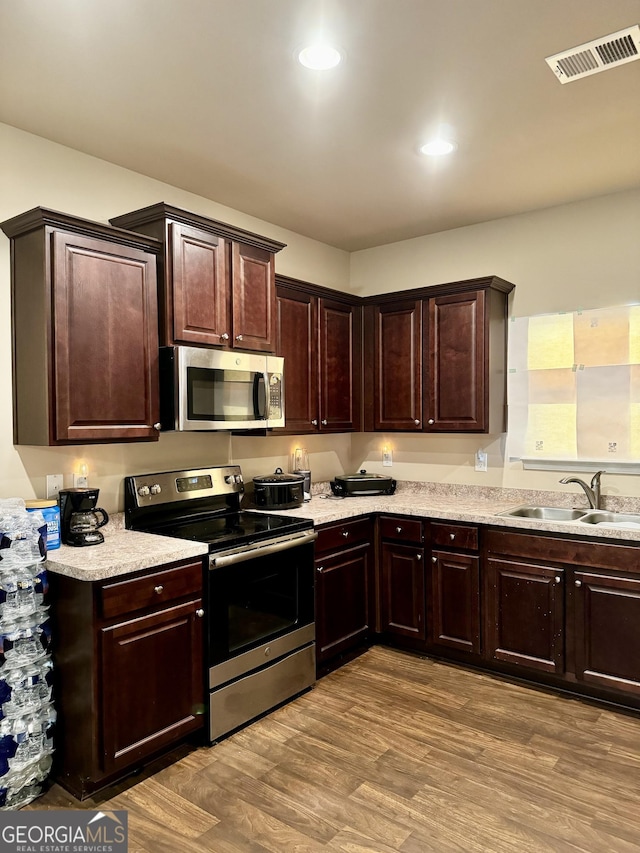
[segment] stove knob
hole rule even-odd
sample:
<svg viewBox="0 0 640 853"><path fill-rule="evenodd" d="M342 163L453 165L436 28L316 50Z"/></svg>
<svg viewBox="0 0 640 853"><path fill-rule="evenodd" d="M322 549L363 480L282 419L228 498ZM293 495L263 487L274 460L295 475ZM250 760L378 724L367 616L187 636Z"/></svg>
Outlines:
<svg viewBox="0 0 640 853"><path fill-rule="evenodd" d="M150 491L152 495L156 495L161 493L162 490L160 485L158 484L154 484L150 487Z"/></svg>
<svg viewBox="0 0 640 853"><path fill-rule="evenodd" d="M236 481L236 476L237 475L231 474L225 476L225 483L233 485Z"/></svg>
<svg viewBox="0 0 640 853"><path fill-rule="evenodd" d="M150 490L148 486L145 485L138 487L137 492L140 497L145 497L149 495L150 494Z"/></svg>

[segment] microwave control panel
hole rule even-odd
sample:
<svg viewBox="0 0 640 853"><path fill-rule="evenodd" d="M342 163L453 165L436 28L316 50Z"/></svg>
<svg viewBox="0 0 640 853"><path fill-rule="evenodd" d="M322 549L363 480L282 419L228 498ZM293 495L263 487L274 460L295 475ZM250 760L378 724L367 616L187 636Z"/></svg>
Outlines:
<svg viewBox="0 0 640 853"><path fill-rule="evenodd" d="M269 390L268 397L269 403L268 420L282 418L282 375L278 373L269 373Z"/></svg>

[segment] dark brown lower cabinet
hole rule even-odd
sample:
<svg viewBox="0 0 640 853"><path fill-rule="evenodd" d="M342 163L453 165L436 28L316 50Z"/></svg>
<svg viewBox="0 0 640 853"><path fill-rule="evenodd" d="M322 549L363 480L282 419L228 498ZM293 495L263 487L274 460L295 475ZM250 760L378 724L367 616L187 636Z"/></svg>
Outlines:
<svg viewBox="0 0 640 853"><path fill-rule="evenodd" d="M352 652L363 646L373 634L373 623L375 611L374 568L371 523L367 518L328 526L320 529L316 546L316 586L316 658L319 674L323 674L326 663Z"/></svg>
<svg viewBox="0 0 640 853"><path fill-rule="evenodd" d="M555 674L562 674L564 670L565 633L564 628L564 570L537 564L490 557L486 562L485 596L486 654L489 658Z"/></svg>
<svg viewBox="0 0 640 853"><path fill-rule="evenodd" d="M102 725L104 769L110 771L125 768L176 741L200 724L204 710L202 683L202 621L196 614L203 604L199 599L168 607L150 615L143 616L100 629L100 657L102 664ZM191 653L185 658L185 650Z"/></svg>
<svg viewBox="0 0 640 853"><path fill-rule="evenodd" d="M202 561L191 561L103 581L84 581L50 573L55 700L58 713L54 774L57 781L80 800L142 766L145 761L204 726L204 674L203 651Z"/></svg>
<svg viewBox="0 0 640 853"><path fill-rule="evenodd" d="M610 689L620 690L640 695L640 577L575 571L574 575L575 653L575 675L580 682Z"/></svg>
<svg viewBox="0 0 640 853"><path fill-rule="evenodd" d="M426 640L426 606L424 568L424 549L420 546L390 542L383 542L381 546L381 594L380 609L382 634L388 637L401 637L422 642Z"/></svg>
<svg viewBox="0 0 640 853"><path fill-rule="evenodd" d="M479 584L479 557L474 555L433 551L431 559L430 594L430 641L435 645L476 655L480 653L480 607Z"/></svg>

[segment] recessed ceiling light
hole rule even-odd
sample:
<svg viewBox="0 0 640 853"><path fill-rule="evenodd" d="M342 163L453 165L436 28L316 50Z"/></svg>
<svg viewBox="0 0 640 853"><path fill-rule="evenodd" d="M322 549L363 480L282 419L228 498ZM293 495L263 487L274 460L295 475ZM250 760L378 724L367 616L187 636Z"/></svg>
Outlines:
<svg viewBox="0 0 640 853"><path fill-rule="evenodd" d="M339 51L334 47L324 44L313 44L302 49L298 55L298 59L301 64L306 67L315 70L328 70L337 66L340 62L342 57Z"/></svg>
<svg viewBox="0 0 640 853"><path fill-rule="evenodd" d="M420 147L420 152L428 156L441 156L449 154L456 150L457 146L452 140L441 138L434 138Z"/></svg>

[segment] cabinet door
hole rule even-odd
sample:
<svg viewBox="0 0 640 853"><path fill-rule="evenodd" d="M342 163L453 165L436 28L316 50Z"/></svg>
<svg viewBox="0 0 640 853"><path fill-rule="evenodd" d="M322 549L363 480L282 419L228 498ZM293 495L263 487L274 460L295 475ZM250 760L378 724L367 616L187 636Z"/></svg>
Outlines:
<svg viewBox="0 0 640 853"><path fill-rule="evenodd" d="M70 442L157 439L158 433L154 426L159 419L157 302L155 257L149 253L103 240L60 232L53 232L53 293L54 323L53 395L55 402L51 416L51 432L54 442Z"/></svg>
<svg viewBox="0 0 640 853"><path fill-rule="evenodd" d="M317 300L306 292L285 288L277 288L277 339L276 352L285 359L285 401L286 431L298 434L318 430L319 422L319 412L317 362Z"/></svg>
<svg viewBox="0 0 640 853"><path fill-rule="evenodd" d="M425 322L428 346L428 370L425 374L425 425L429 431L466 431L477 432L486 430L488 356L485 352L485 293L481 290L429 299L424 302Z"/></svg>
<svg viewBox="0 0 640 853"><path fill-rule="evenodd" d="M382 565L381 578L381 628L384 633L423 641L426 637L425 614L426 610L423 549L412 546L384 542L381 548Z"/></svg>
<svg viewBox="0 0 640 853"><path fill-rule="evenodd" d="M272 253L256 247L235 242L232 247L233 284L232 288L233 346L245 350L275 352L276 327L275 325L276 309L274 257Z"/></svg>
<svg viewBox="0 0 640 853"><path fill-rule="evenodd" d="M102 629L100 635L104 772L109 772L129 766L202 726L204 709L203 644L202 619L196 614L203 604L197 599Z"/></svg>
<svg viewBox="0 0 640 853"><path fill-rule="evenodd" d="M366 640L371 630L371 621L373 617L372 596L372 565L370 544L366 543L338 554L327 555L316 560L316 660L320 663L356 647Z"/></svg>
<svg viewBox="0 0 640 853"><path fill-rule="evenodd" d="M564 570L530 563L490 558L487 562L486 608L487 618L487 656L492 659L520 665L533 669L560 674L564 673Z"/></svg>
<svg viewBox="0 0 640 853"><path fill-rule="evenodd" d="M478 655L480 651L479 565L479 560L477 556L434 551L431 560L431 592L430 599L432 610L430 638L434 644Z"/></svg>
<svg viewBox="0 0 640 853"><path fill-rule="evenodd" d="M578 571L575 574L575 674L579 681L607 688L612 688L636 694L640 693L640 577L601 575Z"/></svg>
<svg viewBox="0 0 640 853"><path fill-rule="evenodd" d="M361 379L361 308L320 297L318 301L319 321L320 424L320 429L330 431L347 431L360 429Z"/></svg>
<svg viewBox="0 0 640 853"><path fill-rule="evenodd" d="M173 340L166 342L220 346L227 344L231 332L228 307L229 285L227 255L227 245L224 239L203 230L174 222L170 226L172 285Z"/></svg>
<svg viewBox="0 0 640 853"><path fill-rule="evenodd" d="M421 301L417 300L404 300L399 302L375 306L373 310L374 362L374 405L373 428L377 430L391 429L395 430L414 431L422 429L422 327Z"/></svg>

